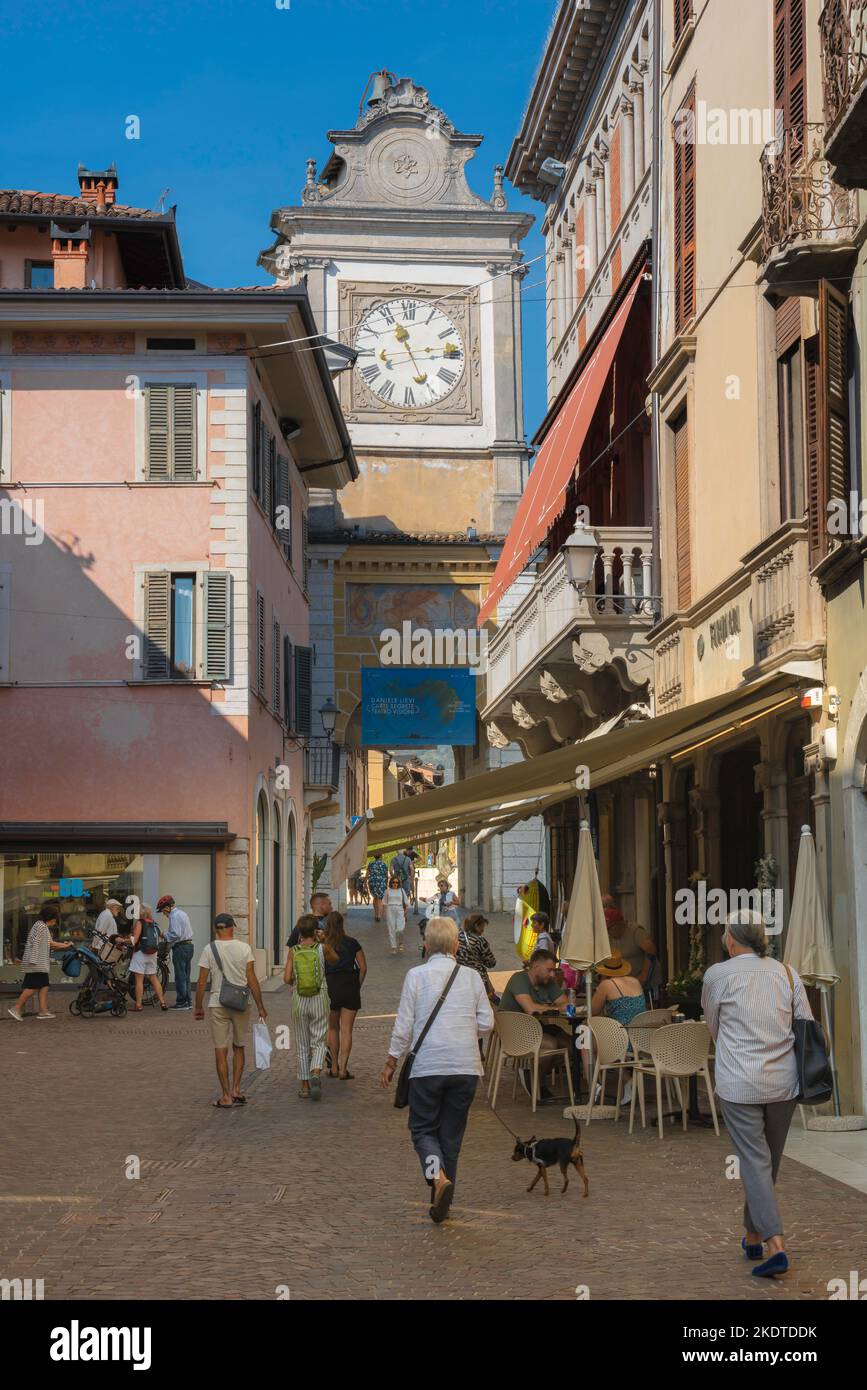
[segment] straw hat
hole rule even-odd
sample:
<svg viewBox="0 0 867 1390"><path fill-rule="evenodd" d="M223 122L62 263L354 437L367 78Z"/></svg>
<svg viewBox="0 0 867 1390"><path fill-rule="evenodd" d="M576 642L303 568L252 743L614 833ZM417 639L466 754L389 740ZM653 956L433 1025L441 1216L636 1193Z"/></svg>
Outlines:
<svg viewBox="0 0 867 1390"><path fill-rule="evenodd" d="M595 968L597 974L606 978L614 978L628 975L632 973L630 964L622 958L619 952L614 952L611 957L596 963Z"/></svg>

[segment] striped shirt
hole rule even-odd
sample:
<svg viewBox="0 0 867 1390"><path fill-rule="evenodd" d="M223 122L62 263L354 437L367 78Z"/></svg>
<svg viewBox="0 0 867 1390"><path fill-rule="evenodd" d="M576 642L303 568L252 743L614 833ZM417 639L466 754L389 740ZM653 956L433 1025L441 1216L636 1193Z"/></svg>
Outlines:
<svg viewBox="0 0 867 1390"><path fill-rule="evenodd" d="M51 945L51 934L47 925L40 919L33 924L29 932L22 961L22 965L25 972L31 972L48 973L50 965Z"/></svg>
<svg viewBox="0 0 867 1390"><path fill-rule="evenodd" d="M716 1043L715 1090L724 1101L745 1104L766 1104L795 1098L799 1090L792 1029L793 994L785 968L779 961L747 952L710 967L703 978L702 1005L705 1019ZM800 979L793 969L795 1017L804 1019L813 1017Z"/></svg>

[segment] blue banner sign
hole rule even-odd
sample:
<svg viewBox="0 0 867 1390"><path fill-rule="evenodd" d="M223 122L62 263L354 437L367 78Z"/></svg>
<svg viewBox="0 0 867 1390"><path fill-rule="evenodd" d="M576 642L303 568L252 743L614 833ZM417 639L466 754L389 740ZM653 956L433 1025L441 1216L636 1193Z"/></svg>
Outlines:
<svg viewBox="0 0 867 1390"><path fill-rule="evenodd" d="M441 744L472 747L476 742L476 683L474 673L468 669L418 667L362 668L362 742L364 746L392 748L429 747Z"/></svg>

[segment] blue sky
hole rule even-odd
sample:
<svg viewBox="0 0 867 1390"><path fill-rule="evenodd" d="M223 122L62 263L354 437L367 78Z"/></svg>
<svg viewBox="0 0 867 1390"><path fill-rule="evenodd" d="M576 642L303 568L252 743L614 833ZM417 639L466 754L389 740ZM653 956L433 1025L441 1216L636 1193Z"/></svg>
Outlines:
<svg viewBox="0 0 867 1390"><path fill-rule="evenodd" d="M474 191L490 197L493 165L505 161L524 108L554 9L554 0L294 0L282 10L275 0L120 0L36 5L0 0L0 53L3 75L3 117L0 123L0 186L58 192L75 192L77 163L99 168L117 162L121 202L156 208L160 194L169 187L168 204L176 203L185 268L191 277L216 285L263 283L268 279L256 266L257 253L273 240L267 223L274 207L298 201L308 157L315 156L321 166L330 149L324 132L353 125L368 74L386 67L427 87L434 102L464 131L485 135L484 143L468 169ZM526 428L531 437L545 409L543 272L537 263L524 281ZM507 188L510 206L536 213L538 223L523 244L528 258L542 251L538 227L540 207ZM140 117L141 139L124 138L128 115Z"/></svg>

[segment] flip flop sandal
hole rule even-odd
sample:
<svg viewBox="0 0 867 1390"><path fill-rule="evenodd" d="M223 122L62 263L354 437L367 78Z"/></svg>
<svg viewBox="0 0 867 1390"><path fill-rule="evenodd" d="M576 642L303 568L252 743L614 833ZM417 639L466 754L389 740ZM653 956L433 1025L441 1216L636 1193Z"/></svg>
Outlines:
<svg viewBox="0 0 867 1390"><path fill-rule="evenodd" d="M304 1099L308 1099L311 1097L311 1093L309 1090L299 1089L298 1093L298 1097Z"/></svg>
<svg viewBox="0 0 867 1390"><path fill-rule="evenodd" d="M244 1095L233 1097L233 1105L243 1105L247 1103L247 1097Z"/></svg>
<svg viewBox="0 0 867 1390"><path fill-rule="evenodd" d="M347 1072L339 1074L339 1079L344 1080L350 1080L355 1079L352 1073Z"/></svg>
<svg viewBox="0 0 867 1390"><path fill-rule="evenodd" d="M312 1077L310 1083L310 1098L315 1101L320 1101L322 1090L321 1085L321 1081L319 1077Z"/></svg>
<svg viewBox="0 0 867 1390"><path fill-rule="evenodd" d="M216 1101L212 1103L212 1107L221 1110L230 1110L234 1107L232 1104L226 1105L220 1101Z"/></svg>
<svg viewBox="0 0 867 1390"><path fill-rule="evenodd" d="M334 1079L338 1079L340 1076L340 1072L336 1071L329 1070L327 1073L328 1077Z"/></svg>

